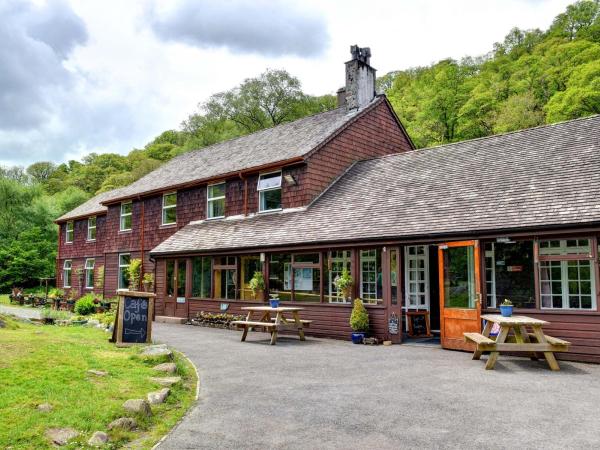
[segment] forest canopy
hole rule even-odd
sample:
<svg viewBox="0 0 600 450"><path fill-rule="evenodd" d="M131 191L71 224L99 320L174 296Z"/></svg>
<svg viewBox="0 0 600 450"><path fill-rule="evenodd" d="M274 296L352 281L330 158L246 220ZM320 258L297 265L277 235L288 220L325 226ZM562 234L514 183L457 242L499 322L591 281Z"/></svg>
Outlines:
<svg viewBox="0 0 600 450"><path fill-rule="evenodd" d="M417 147L423 147L491 135L600 113L600 0L583 0L573 4L555 18L548 30L514 28L484 56L465 57L461 60L446 59L428 66L391 72L377 79L378 89L386 94ZM39 277L53 276L55 271L57 229L52 220L98 193L128 185L179 154L306 116L335 108L336 101L333 95L313 96L305 94L298 79L284 70L268 70L256 77L247 79L235 88L209 96L176 130L167 130L139 149L133 149L126 155L111 153L90 153L80 161L72 160L61 164L45 161L37 162L27 167L0 167L0 292L15 286L33 286Z"/></svg>

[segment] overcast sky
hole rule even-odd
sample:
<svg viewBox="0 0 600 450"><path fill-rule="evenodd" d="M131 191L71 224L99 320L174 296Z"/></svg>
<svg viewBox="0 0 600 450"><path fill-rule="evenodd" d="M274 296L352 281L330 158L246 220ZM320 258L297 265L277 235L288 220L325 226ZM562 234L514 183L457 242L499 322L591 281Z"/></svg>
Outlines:
<svg viewBox="0 0 600 450"><path fill-rule="evenodd" d="M0 165L25 165L42 160L60 162L78 158L91 151L127 153L134 147L141 147L164 130L174 129L211 94L234 87L246 78L258 75L267 68L284 68L301 80L305 92L317 95L335 92L344 82L344 61L349 60L349 45L371 46L373 65L381 75L394 70L429 64L444 58L485 54L514 27L544 29L572 1L568 0L339 0L276 1L272 0L186 0L172 1L75 0L27 1L0 0Z"/></svg>

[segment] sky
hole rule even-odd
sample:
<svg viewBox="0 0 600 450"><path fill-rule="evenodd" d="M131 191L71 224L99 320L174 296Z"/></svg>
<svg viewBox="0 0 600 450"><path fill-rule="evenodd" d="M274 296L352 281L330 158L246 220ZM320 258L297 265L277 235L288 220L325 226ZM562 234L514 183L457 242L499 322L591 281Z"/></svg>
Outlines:
<svg viewBox="0 0 600 450"><path fill-rule="evenodd" d="M165 130L175 129L212 94L229 89L267 69L284 69L300 79L304 91L313 95L333 94L344 82L344 62L350 58L349 47L354 44L372 49L371 63L381 76L390 71L431 64L441 59L485 54L514 27L546 29L572 0L287 0L145 0L0 0L0 166L27 165L37 161L63 162L80 158L89 152L126 154L134 148L140 148Z"/></svg>

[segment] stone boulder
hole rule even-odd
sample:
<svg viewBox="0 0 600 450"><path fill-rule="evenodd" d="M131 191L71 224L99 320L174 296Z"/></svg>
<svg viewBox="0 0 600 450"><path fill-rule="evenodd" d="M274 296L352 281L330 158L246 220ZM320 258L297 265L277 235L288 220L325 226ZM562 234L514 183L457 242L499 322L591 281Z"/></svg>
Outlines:
<svg viewBox="0 0 600 450"><path fill-rule="evenodd" d="M148 393L147 396L148 402L152 405L159 404L163 403L166 399L170 392L170 388L164 388L159 391L153 392Z"/></svg>
<svg viewBox="0 0 600 450"><path fill-rule="evenodd" d="M111 422L107 427L108 430L118 429L122 429L127 431L131 431L137 428L137 422L134 418L128 417L122 417Z"/></svg>
<svg viewBox="0 0 600 450"><path fill-rule="evenodd" d="M152 345L145 347L141 354L143 357L150 358L156 358L161 357L172 358L173 354L171 350L164 344L158 345Z"/></svg>
<svg viewBox="0 0 600 450"><path fill-rule="evenodd" d="M45 403L37 405L37 410L41 412L49 412L53 410L53 406L51 404L47 403Z"/></svg>
<svg viewBox="0 0 600 450"><path fill-rule="evenodd" d="M172 374L176 372L177 368L177 367L175 363L163 363L157 365L152 368L157 371L158 371Z"/></svg>
<svg viewBox="0 0 600 450"><path fill-rule="evenodd" d="M168 387L181 382L181 377L177 376L174 376L170 377L149 377L150 381L163 385Z"/></svg>
<svg viewBox="0 0 600 450"><path fill-rule="evenodd" d="M93 447L99 447L107 443L109 439L108 435L104 432L100 431L96 431L88 441L88 445L92 446Z"/></svg>
<svg viewBox="0 0 600 450"><path fill-rule="evenodd" d="M127 411L136 414L147 416L151 416L152 412L149 404L146 400L142 399L130 399L123 404L123 408Z"/></svg>
<svg viewBox="0 0 600 450"><path fill-rule="evenodd" d="M91 369L87 371L88 374L100 377L103 377L108 375L108 372L101 370L93 369Z"/></svg>
<svg viewBox="0 0 600 450"><path fill-rule="evenodd" d="M66 445L69 440L76 438L80 434L76 430L69 428L51 428L46 431L46 435L49 440L54 444L60 446Z"/></svg>

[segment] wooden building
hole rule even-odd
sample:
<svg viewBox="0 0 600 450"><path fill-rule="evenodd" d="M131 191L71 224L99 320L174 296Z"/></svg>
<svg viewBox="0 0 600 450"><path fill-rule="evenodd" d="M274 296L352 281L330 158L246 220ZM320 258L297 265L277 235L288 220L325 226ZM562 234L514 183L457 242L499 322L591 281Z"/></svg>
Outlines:
<svg viewBox="0 0 600 450"><path fill-rule="evenodd" d="M238 313L241 307L266 301L255 298L247 285L255 271L262 271L267 284L266 295L276 293L284 303L303 304L305 318L313 320L310 331L313 335L347 339L351 300L342 297L332 282L346 267L355 279L352 298L361 297L368 306L372 334L400 342L402 334L390 334L390 318L400 317L405 328L407 312L428 310L432 329L440 333L443 348L464 349L462 331L481 329L480 313L494 311L504 298L512 300L518 312L550 321L549 334L572 341L572 351L561 357L600 363L600 280L598 259L600 228L600 116L416 151L385 96L375 96L375 72L364 49L353 48L352 59L346 63L346 88L339 91L340 108L179 156L127 187L99 195L57 220L61 228L57 263L60 283L84 293L88 290L112 296L127 284L124 274L130 258L143 258L143 272L155 273L157 314L192 318L200 311L218 312L225 303L229 312ZM104 280L95 284L100 266L104 267ZM74 276L79 267L83 276Z"/></svg>

